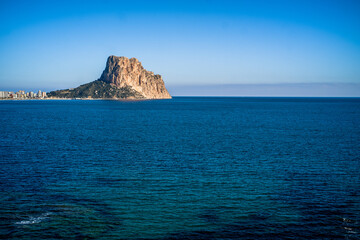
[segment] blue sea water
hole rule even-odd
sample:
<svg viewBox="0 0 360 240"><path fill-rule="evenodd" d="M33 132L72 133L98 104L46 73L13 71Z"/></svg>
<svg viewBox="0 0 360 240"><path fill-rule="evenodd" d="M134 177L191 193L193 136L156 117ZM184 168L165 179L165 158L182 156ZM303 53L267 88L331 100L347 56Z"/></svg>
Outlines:
<svg viewBox="0 0 360 240"><path fill-rule="evenodd" d="M142 101L136 102L71 100L67 101L0 101L0 238L9 239L289 239L360 239L360 98L233 98L177 97L171 100Z"/></svg>

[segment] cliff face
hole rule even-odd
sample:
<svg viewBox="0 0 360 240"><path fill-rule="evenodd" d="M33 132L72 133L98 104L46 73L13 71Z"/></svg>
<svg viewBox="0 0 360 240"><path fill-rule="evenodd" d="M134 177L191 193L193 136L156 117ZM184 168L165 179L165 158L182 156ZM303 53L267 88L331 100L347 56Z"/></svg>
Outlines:
<svg viewBox="0 0 360 240"><path fill-rule="evenodd" d="M167 99L171 98L160 75L156 75L152 72L145 70L139 61L135 58L130 59L123 57L110 56L107 61L106 67L101 76L98 80L85 84L73 89L68 89L49 92L47 97L54 98L83 98L106 99Z"/></svg>
<svg viewBox="0 0 360 240"><path fill-rule="evenodd" d="M145 70L140 62L135 58L130 59L123 57L110 56L107 61L106 67L101 76L100 79L101 80L117 87L117 88L130 87L137 92L147 99L162 99L171 98L160 75L155 75L153 72Z"/></svg>

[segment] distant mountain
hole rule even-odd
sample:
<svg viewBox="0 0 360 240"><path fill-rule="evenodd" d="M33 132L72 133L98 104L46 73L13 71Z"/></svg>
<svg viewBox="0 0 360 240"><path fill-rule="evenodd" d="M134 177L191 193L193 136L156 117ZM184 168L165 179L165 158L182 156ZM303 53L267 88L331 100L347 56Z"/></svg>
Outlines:
<svg viewBox="0 0 360 240"><path fill-rule="evenodd" d="M164 81L160 75L155 75L153 72L145 70L140 62L135 58L128 59L127 57L122 57L110 56L107 61L106 67L101 76L98 80L85 84L73 89L59 90L48 93L48 97L53 98L83 98L106 99L169 99L171 96L165 87Z"/></svg>

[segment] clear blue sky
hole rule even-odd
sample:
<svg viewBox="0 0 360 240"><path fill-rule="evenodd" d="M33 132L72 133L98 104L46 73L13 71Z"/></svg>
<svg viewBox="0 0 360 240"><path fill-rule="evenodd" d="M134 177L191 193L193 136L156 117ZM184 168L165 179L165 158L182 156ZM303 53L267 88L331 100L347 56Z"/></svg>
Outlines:
<svg viewBox="0 0 360 240"><path fill-rule="evenodd" d="M325 1L307 0L262 1L256 0L240 1L91 1L30 1L0 0L0 90L37 89L50 90L73 87L99 78L109 55L137 57L147 69L162 75L171 92L186 96L186 87L196 86L241 85L261 85L262 89L269 84L284 85L301 83L307 86L332 83L351 84L360 84L360 1L354 0Z"/></svg>

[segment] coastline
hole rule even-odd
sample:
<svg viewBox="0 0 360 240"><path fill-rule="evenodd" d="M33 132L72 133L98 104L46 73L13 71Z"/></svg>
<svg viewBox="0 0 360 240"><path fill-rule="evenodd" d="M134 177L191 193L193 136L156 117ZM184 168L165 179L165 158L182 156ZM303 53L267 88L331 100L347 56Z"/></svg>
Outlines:
<svg viewBox="0 0 360 240"><path fill-rule="evenodd" d="M165 98L161 99L136 99L130 98L126 99L118 98L55 98L29 99L13 99L10 98L6 99L0 99L0 101L36 101L57 100L69 101L70 100L94 100L99 101L103 100L110 101L122 101L126 102L139 101L158 100L162 100L165 99ZM172 99L170 98L166 98L167 99Z"/></svg>

